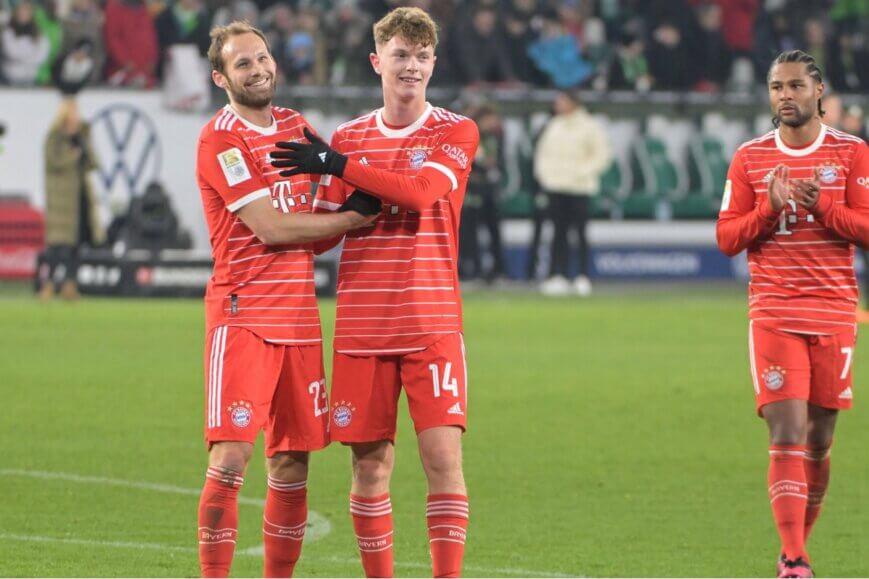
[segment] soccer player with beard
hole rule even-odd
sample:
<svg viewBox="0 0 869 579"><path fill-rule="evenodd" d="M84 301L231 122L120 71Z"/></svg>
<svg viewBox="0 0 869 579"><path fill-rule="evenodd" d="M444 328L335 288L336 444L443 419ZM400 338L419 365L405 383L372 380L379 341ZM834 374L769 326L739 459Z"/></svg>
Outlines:
<svg viewBox="0 0 869 579"><path fill-rule="evenodd" d="M209 53L214 83L227 92L229 103L204 126L198 142L197 175L213 253L214 273L206 289L206 439L209 449L208 469L199 507L199 546L201 574L207 577L225 577L229 574L237 533L237 498L258 432L264 428L268 478L263 524L266 577L290 577L300 553L307 520L306 482L309 452L328 445L328 405L322 359L320 324L314 292L312 241L331 237L370 223L380 211L380 202L363 194L350 197L339 213L313 216L309 177L283 178L269 164L268 152L278 140L302 139L302 129L309 126L297 111L273 106L276 66L263 33L243 22L213 29Z"/></svg>
<svg viewBox="0 0 869 579"><path fill-rule="evenodd" d="M769 432L768 492L782 547L777 564L777 577L813 577L805 544L820 511L830 477L830 452L838 411L852 407L852 365L856 335L855 310L859 300L854 269L854 247L869 245L869 157L865 141L822 124L822 75L812 56L796 49L777 56L768 73L768 91L776 129L739 147L729 169L717 229L718 245L730 257L747 250L750 275L749 292L749 354L758 414L766 420Z"/></svg>
<svg viewBox="0 0 869 579"><path fill-rule="evenodd" d="M434 68L437 31L429 15L417 8L396 8L374 25L376 52L369 56L374 70L381 78L385 106L337 128L331 147L311 134L311 143L278 143L280 150L272 153L274 167L293 167L281 174L324 173L314 209L329 215L340 208L355 187L382 199L385 211L372 226L347 233L339 270L332 395L332 439L351 445L353 465L350 507L365 574L370 577L391 577L393 572L393 529L389 488L394 460L394 445L399 395L405 391L428 487L426 514L434 577L458 577L461 572L469 509L461 461L461 437L466 427L467 383L457 268L459 219L468 177L480 138L474 121L426 102L426 88Z"/></svg>

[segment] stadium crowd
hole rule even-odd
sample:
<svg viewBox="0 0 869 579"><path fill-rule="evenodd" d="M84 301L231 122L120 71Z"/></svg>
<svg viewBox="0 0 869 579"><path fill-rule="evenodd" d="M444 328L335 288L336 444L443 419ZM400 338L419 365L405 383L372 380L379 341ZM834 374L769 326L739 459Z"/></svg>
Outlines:
<svg viewBox="0 0 869 579"><path fill-rule="evenodd" d="M194 45L204 57L211 26L245 18L268 33L284 85L355 85L376 83L364 55L371 51L370 27L374 19L396 5L415 4L431 12L441 28L437 83L443 85L539 86L561 88L589 87L597 89L703 91L750 90L762 82L769 60L782 51L801 46L816 58L831 87L840 93L869 91L869 0L513 0L284 0L0 0L0 83L17 86L48 85L62 73L89 71L89 84L152 87L160 83L172 45Z"/></svg>

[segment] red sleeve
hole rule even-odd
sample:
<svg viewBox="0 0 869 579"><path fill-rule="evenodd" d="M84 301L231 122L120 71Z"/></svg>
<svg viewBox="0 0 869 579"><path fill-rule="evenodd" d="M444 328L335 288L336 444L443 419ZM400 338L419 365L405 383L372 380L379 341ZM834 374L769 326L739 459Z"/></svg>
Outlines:
<svg viewBox="0 0 869 579"><path fill-rule="evenodd" d="M345 202L347 198L352 192L353 188L349 186L340 178L330 175L322 175L319 182L313 208L314 212L335 212ZM332 137L330 146L339 153L343 152L338 144L341 141L337 132Z"/></svg>
<svg viewBox="0 0 869 579"><path fill-rule="evenodd" d="M776 224L779 214L773 211L765 194L760 203L754 207L755 193L747 176L741 151L736 152L729 168L716 229L717 241L722 252L730 256L734 256L771 233Z"/></svg>
<svg viewBox="0 0 869 579"><path fill-rule="evenodd" d="M352 159L348 161L343 177L344 181L385 201L415 211L419 211L429 208L439 199L460 188L467 180L479 141L479 133L475 123L468 118L455 125L444 134L419 172L412 176L408 176L369 166Z"/></svg>
<svg viewBox="0 0 869 579"><path fill-rule="evenodd" d="M261 197L270 196L270 187L243 140L237 134L227 131L217 131L206 135L200 141L197 160L197 170L199 179L219 194L228 210L235 212L247 204Z"/></svg>
<svg viewBox="0 0 869 579"><path fill-rule="evenodd" d="M342 179L331 175L321 175L313 205L313 213L331 213L337 211L353 191L352 187L348 186ZM318 255L323 253L336 246L342 240L343 235L334 238L313 242L313 251ZM340 140L337 131L332 138L330 146L338 152L342 152L338 144Z"/></svg>
<svg viewBox="0 0 869 579"><path fill-rule="evenodd" d="M845 191L845 204L837 204L830 195L824 192L822 184L820 196L812 212L824 226L833 231L838 235L864 248L869 247L869 153L865 142L860 142L852 160Z"/></svg>

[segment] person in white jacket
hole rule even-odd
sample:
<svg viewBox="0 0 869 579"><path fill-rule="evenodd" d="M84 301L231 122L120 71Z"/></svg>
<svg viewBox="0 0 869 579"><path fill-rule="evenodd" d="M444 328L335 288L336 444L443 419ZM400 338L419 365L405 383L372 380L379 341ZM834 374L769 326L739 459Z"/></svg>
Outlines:
<svg viewBox="0 0 869 579"><path fill-rule="evenodd" d="M40 67L49 56L50 49L49 40L40 33L34 20L33 7L31 3L25 1L17 5L8 26L4 28L0 37L0 66L2 66L2 75L9 84L17 86L29 86L34 84Z"/></svg>
<svg viewBox="0 0 869 579"><path fill-rule="evenodd" d="M546 295L565 295L573 291L581 296L589 296L592 290L589 274L589 247L586 230L590 214L591 197L599 192L601 175L606 171L612 159L609 142L605 131L581 104L577 95L564 91L558 93L554 103L554 115L545 127L537 144L534 157L534 175L549 198L549 211L554 227L549 278L541 284L541 291ZM577 276L572 276L569 266L570 245L569 232L572 228L577 230L579 242L579 267Z"/></svg>

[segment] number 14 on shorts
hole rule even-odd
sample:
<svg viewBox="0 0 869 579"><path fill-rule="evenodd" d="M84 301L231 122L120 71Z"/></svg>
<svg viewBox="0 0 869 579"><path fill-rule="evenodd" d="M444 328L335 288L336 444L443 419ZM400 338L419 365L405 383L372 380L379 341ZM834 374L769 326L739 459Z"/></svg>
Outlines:
<svg viewBox="0 0 869 579"><path fill-rule="evenodd" d="M454 397L458 397L458 384L456 378L451 378L452 362L445 362L442 381L440 378L439 368L437 364L429 364L429 368L432 374L434 397L439 399L443 392L450 392Z"/></svg>

